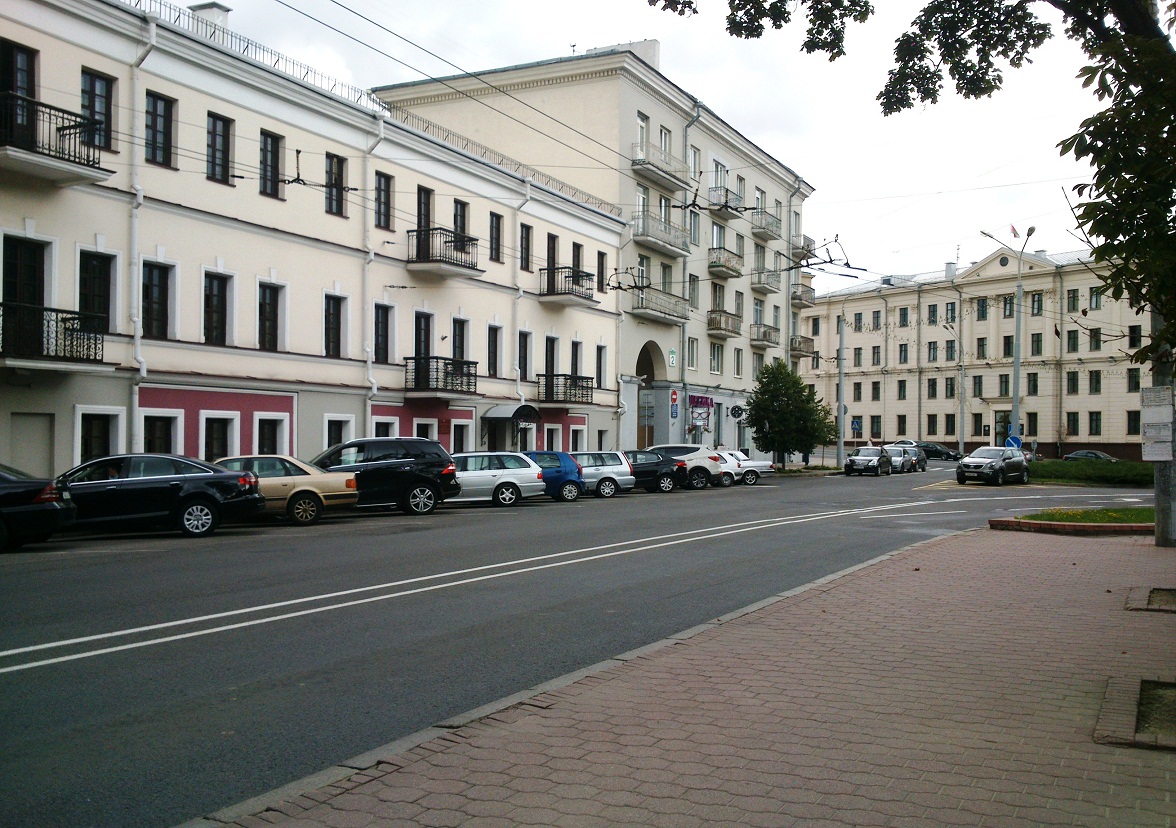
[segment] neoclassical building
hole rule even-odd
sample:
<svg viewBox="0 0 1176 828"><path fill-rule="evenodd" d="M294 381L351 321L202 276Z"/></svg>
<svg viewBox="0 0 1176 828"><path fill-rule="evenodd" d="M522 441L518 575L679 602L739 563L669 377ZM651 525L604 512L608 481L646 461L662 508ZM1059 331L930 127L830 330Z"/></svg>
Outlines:
<svg viewBox="0 0 1176 828"><path fill-rule="evenodd" d="M4 266L0 311L0 461L48 475L87 458L121 450L167 451L209 458L240 452L282 452L307 457L340 440L367 435L427 435L455 450L489 447L612 448L628 441L625 398L632 369L619 323L637 294L607 289L629 237L629 210L416 115L391 109L364 90L351 88L227 29L227 9L214 2L186 9L158 0L9 0L0 9L0 237ZM673 325L650 321L658 329L658 376L669 379L665 351L681 346Z"/></svg>
<svg viewBox="0 0 1176 828"><path fill-rule="evenodd" d="M751 447L751 436L739 412L763 364L781 359L794 365L811 356L812 343L799 329L799 313L813 305L813 290L801 269L814 245L803 233L803 205L813 187L660 71L658 41L645 41L586 51L582 54L439 79L374 88L372 93L395 108L423 116L488 145L519 154L533 166L622 207L626 225L616 272L608 281L622 313L619 370L621 374L622 444L629 446L682 440Z"/></svg>
<svg viewBox="0 0 1176 828"><path fill-rule="evenodd" d="M803 331L815 341L815 354L802 365L802 375L835 410L838 381L839 318L845 322L843 350L847 445L910 438L969 448L1002 444L1009 433L1012 406L1018 250L1000 249L962 270L949 262L944 271L859 284L818 297L815 306L802 316ZM1082 448L1099 449L1124 459L1141 459L1140 387L1151 384L1148 368L1131 362L1128 356L1146 341L1148 318L1109 296L1087 251L1052 255L1041 249L1022 256L1020 416L1024 442L1049 459Z"/></svg>

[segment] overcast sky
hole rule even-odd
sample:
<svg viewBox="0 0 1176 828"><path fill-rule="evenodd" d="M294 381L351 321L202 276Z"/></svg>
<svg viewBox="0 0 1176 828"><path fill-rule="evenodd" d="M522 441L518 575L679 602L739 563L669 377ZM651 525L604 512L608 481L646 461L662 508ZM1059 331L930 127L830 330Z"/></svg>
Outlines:
<svg viewBox="0 0 1176 828"><path fill-rule="evenodd" d="M1026 249L1060 252L1084 248L1066 199L1073 185L1089 179L1089 170L1060 155L1055 147L1097 109L1097 102L1074 77L1084 63L1080 50L1059 34L1034 55L1034 64L1006 72L1005 88L990 99L967 102L946 89L938 104L884 118L875 99L891 66L894 40L922 5L911 0L888 0L870 22L849 28L846 57L834 62L798 51L804 30L798 21L757 41L736 40L723 30L726 0L699 0L703 13L686 19L649 7L644 0L439 0L429 3L394 0L351 0L347 5L401 37L394 36L328 0L229 0L229 28L348 82L367 87L457 73L457 68L428 55L423 49L471 72L584 52L589 48L645 39L661 41L661 72L815 187L804 208L804 232L819 243L838 237L851 265L866 269L862 279L940 270L947 261L966 266L999 248L979 232L985 230L1019 249L1031 224L1037 228ZM819 292L853 284L845 278L818 278ZM323 22L378 49L379 53L329 29Z"/></svg>

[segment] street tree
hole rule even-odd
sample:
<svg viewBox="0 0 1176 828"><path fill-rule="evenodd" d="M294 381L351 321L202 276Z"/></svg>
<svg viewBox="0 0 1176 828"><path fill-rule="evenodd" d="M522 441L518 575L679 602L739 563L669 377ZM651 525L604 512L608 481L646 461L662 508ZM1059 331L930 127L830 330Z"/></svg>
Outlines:
<svg viewBox="0 0 1176 828"><path fill-rule="evenodd" d="M1167 356L1176 343L1176 53L1171 36L1176 29L1176 0L927 0L906 31L896 40L893 66L878 98L883 114L893 114L920 104L936 103L947 80L965 99L989 96L1001 88L1006 68L1019 68L1055 31L1035 13L1044 4L1061 12L1063 35L1079 43L1090 62L1077 76L1105 107L1082 123L1077 133L1060 141L1060 151L1092 163L1092 181L1076 186L1075 218L1091 243L1095 261L1107 264L1100 269L1114 299L1126 298L1137 312L1153 312L1152 338L1132 355L1136 362ZM870 0L728 0L727 31L740 38L760 38L768 28L780 29L798 15L807 18L804 52L827 54L831 61L845 54L846 25L866 22L875 12ZM649 4L684 16L696 12L696 0L645 0Z"/></svg>
<svg viewBox="0 0 1176 828"><path fill-rule="evenodd" d="M753 441L759 450L784 455L795 452L807 453L817 446L828 444L836 440L836 428L830 410L785 362L775 362L764 367L756 377L756 385L746 402L746 421L753 431Z"/></svg>

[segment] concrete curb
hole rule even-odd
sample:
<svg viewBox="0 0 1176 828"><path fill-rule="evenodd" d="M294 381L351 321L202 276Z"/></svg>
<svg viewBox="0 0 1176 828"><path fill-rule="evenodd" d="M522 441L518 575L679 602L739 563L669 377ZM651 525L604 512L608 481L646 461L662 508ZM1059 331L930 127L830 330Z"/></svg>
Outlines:
<svg viewBox="0 0 1176 828"><path fill-rule="evenodd" d="M1155 533L1155 523L1120 524L1068 523L1069 522L1025 520L1020 518L994 518L989 520L989 528L994 530L1009 531L1021 531L1068 535L1092 536L1103 535L1150 535Z"/></svg>

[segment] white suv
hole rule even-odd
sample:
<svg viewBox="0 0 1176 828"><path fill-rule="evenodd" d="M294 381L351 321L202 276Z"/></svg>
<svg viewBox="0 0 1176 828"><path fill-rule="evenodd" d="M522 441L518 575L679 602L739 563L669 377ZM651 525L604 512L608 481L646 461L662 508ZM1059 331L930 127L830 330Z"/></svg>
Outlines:
<svg viewBox="0 0 1176 828"><path fill-rule="evenodd" d="M709 446L689 444L662 444L648 447L648 450L655 451L672 456L687 463L687 471L690 489L705 489L708 485L721 486L723 474L722 459L716 450Z"/></svg>

